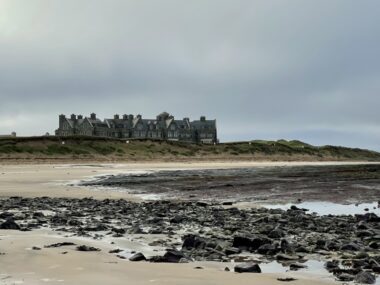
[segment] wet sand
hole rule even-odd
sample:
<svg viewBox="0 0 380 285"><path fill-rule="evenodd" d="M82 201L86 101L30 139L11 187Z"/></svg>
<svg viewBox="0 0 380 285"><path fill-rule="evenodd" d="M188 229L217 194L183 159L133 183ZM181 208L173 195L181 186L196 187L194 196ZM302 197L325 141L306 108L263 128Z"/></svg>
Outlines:
<svg viewBox="0 0 380 285"><path fill-rule="evenodd" d="M78 188L67 185L71 182L90 178L97 175L118 174L134 171L159 170L194 169L219 169L236 168L259 167L290 166L337 165L351 165L370 164L367 162L274 162L224 162L194 163L190 162L188 163L142 163L120 164L72 164L56 165L52 164L24 165L12 165L0 164L0 197L20 196L27 197L38 197L42 196L57 197L70 197L75 198L92 197L101 199L106 198L121 198L133 200L140 200L136 196L123 192L99 190L94 191L89 187L82 187Z"/></svg>
<svg viewBox="0 0 380 285"><path fill-rule="evenodd" d="M5 255L0 255L0 284L4 285L23 284L33 285L40 284L51 284L90 285L111 284L115 285L122 284L157 284L190 285L197 284L210 285L251 284L272 285L285 283L277 281L277 277L288 277L292 274L239 274L231 272L224 272L223 269L231 264L199 264L195 263L175 264L134 263L120 259L107 253L110 248L114 250L115 246L107 245L101 242L72 238L65 238L52 234L34 232L30 233L2 230L0 234L0 252L5 252ZM42 246L63 241L100 247L103 251L97 252L77 252L73 246L54 248L46 248ZM335 284L329 279L322 279L317 276L309 275L299 276L292 284L308 284L312 285L325 284ZM41 247L41 250L31 250L33 246ZM195 269L194 267L202 265L205 269Z"/></svg>
<svg viewBox="0 0 380 285"><path fill-rule="evenodd" d="M180 264L168 264L134 263L120 259L107 253L116 246L103 241L94 241L61 237L55 233L10 231L6 230L0 230L0 253L6 253L0 256L0 284L92 284L174 284L178 285L195 284L269 284L285 284L276 280L285 274L238 274L222 271L226 264L217 265L210 263L202 264L203 270L195 270L196 263ZM67 185L72 182L90 178L96 175L117 174L133 171L183 169L216 169L277 166L328 165L359 164L357 163L325 162L321 163L279 162L261 163L247 162L237 163L227 162L219 163L151 163L66 165L0 165L0 197L20 196L25 197L69 197L74 198L92 197L100 199L109 198L122 198L136 201L141 199L125 192L98 190L94 191L89 187L74 187ZM72 248L58 248L46 249L42 246L61 241L72 241L79 244L93 245L102 249L102 252L79 252ZM338 284L331 279L327 279L317 275L296 276L297 280L290 284ZM40 246L42 250L30 250L34 246ZM63 255L64 250L69 253Z"/></svg>

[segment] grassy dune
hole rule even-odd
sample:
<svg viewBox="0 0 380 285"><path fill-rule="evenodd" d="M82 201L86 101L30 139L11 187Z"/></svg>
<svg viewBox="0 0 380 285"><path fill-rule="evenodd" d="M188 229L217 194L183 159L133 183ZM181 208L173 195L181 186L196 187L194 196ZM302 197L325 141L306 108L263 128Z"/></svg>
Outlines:
<svg viewBox="0 0 380 285"><path fill-rule="evenodd" d="M366 150L332 146L317 147L298 141L268 141L258 140L247 142L224 143L216 145L200 145L175 142L169 142L146 140L131 140L127 144L125 140L87 137L21 137L17 138L0 138L0 159L4 161L9 160L72 160L105 161L170 160L262 160L278 161L282 160L299 161L303 160L312 161L342 160L359 161L380 161L380 153Z"/></svg>

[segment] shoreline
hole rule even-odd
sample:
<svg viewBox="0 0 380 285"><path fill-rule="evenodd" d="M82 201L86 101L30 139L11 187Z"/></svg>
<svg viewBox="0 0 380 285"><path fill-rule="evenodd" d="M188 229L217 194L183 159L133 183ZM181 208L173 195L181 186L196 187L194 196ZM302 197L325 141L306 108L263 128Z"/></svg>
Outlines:
<svg viewBox="0 0 380 285"><path fill-rule="evenodd" d="M237 162L226 161L222 162L163 162L115 163L78 163L56 164L0 164L0 197L10 197L16 195L26 197L39 197L43 196L54 197L65 197L80 198L91 197L101 199L117 199L121 198L135 201L140 199L134 195L125 192L115 191L94 190L89 187L75 187L68 185L73 182L91 178L102 175L114 175L132 171L161 170L182 170L205 169L257 168L274 167L326 166L345 165L376 165L380 163L368 162L339 162L335 161L325 162L288 162L284 161L280 162Z"/></svg>

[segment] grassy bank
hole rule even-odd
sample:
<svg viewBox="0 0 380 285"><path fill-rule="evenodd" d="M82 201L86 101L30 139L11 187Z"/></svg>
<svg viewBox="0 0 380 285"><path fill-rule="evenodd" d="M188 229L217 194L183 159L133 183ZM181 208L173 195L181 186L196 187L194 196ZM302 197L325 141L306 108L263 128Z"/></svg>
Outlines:
<svg viewBox="0 0 380 285"><path fill-rule="evenodd" d="M277 161L282 160L299 161L303 160L312 161L344 160L357 161L380 161L380 153L366 150L332 146L317 147L298 141L263 141L259 140L247 142L224 143L216 145L201 145L171 142L144 140L131 140L127 144L125 140L87 137L21 137L17 138L0 138L0 160L5 161L29 160L34 161L42 160L122 161L159 160L247 160L266 160Z"/></svg>

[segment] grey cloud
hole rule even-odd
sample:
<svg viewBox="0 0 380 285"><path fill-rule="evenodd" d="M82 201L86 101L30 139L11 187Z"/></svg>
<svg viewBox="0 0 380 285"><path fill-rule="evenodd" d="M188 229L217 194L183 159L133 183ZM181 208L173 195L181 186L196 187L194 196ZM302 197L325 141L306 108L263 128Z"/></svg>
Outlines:
<svg viewBox="0 0 380 285"><path fill-rule="evenodd" d="M110 116L114 113L141 113L145 116L153 116L164 109L179 117L187 116L196 117L202 114L218 119L219 133L222 140L233 140L259 138L294 138L308 140L312 143L354 145L380 150L377 142L379 137L378 116L380 81L380 41L377 35L380 34L380 3L376 1L334 0L307 1L301 0L224 1L220 0L193 1L163 0L154 1L36 0L29 1L4 0L0 12L0 133L15 130L22 134L38 134L55 129L57 113L88 113L94 110L102 116Z"/></svg>

